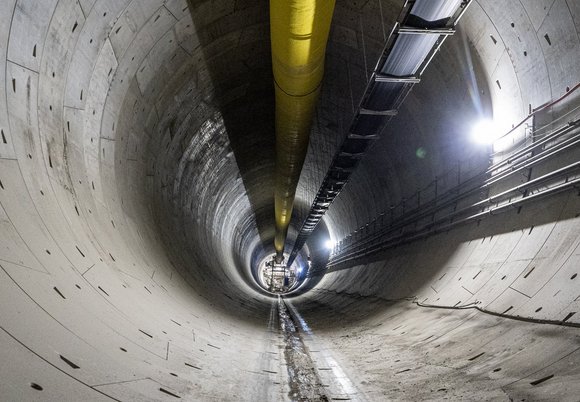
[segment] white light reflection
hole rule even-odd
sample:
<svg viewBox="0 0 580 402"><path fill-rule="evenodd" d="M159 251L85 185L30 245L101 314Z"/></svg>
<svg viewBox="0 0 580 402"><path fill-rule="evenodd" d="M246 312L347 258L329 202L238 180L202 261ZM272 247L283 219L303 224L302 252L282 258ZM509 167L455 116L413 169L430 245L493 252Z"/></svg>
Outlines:
<svg viewBox="0 0 580 402"><path fill-rule="evenodd" d="M471 134L474 141L481 144L490 145L492 144L502 136L502 132L497 123L491 120L481 120L473 126Z"/></svg>
<svg viewBox="0 0 580 402"><path fill-rule="evenodd" d="M334 247L335 246L335 242L330 239L329 239L325 242L325 246L328 250L332 250Z"/></svg>

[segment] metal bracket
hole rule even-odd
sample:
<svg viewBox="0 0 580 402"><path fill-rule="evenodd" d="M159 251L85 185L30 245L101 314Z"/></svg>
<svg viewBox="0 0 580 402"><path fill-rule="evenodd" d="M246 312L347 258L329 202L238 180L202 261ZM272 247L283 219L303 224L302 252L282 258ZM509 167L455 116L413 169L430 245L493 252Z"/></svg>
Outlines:
<svg viewBox="0 0 580 402"><path fill-rule="evenodd" d="M440 35L447 36L455 34L455 29L449 28L431 29L427 28L421 29L423 28L407 27L400 27L397 32L399 34L427 34Z"/></svg>
<svg viewBox="0 0 580 402"><path fill-rule="evenodd" d="M415 84L420 82L420 78L419 78L415 76L395 76L376 74L375 77L375 81L377 82L394 83L411 83Z"/></svg>
<svg viewBox="0 0 580 402"><path fill-rule="evenodd" d="M384 111L377 110L373 110L361 108L359 110L359 114L364 115L370 115L391 116L396 116L398 112L397 110L382 110Z"/></svg>

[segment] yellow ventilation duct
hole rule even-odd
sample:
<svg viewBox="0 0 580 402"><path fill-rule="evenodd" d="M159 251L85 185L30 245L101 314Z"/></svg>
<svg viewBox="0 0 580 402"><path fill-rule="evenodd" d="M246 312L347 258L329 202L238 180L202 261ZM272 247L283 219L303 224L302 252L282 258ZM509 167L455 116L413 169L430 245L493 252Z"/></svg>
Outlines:
<svg viewBox="0 0 580 402"><path fill-rule="evenodd" d="M287 233L292 213L296 189L307 150L311 123L318 96L324 69L324 57L335 1L331 0L270 0L271 41L273 70L275 85L276 115L275 119L276 133L276 158L275 203L276 233L275 238L276 262L281 263Z"/></svg>

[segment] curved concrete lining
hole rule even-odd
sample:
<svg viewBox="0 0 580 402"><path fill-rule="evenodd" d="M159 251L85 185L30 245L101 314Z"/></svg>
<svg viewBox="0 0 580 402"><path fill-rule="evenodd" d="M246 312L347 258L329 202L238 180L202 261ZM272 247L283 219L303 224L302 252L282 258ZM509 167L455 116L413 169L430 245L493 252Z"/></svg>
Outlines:
<svg viewBox="0 0 580 402"><path fill-rule="evenodd" d="M0 2L0 187L0 361L0 400L291 400L285 343L290 338L280 331L278 301L259 289L251 272L257 261L270 252L273 236L274 113L267 2L246 0L189 1L181 0L7 0ZM539 323L549 321L579 326L578 243L580 199L573 190L491 218L390 250L378 261L329 273L286 302L328 397L375 400L465 399L574 400L579 392L578 328ZM531 110L561 96L580 81L580 5L572 0L506 2L477 0L462 19L459 33L445 44L403 106L330 209L321 228L306 244L313 260L324 261L327 252L321 244L329 236L336 241L458 164L463 172L482 170L489 163L489 150L473 143L467 134L476 120L491 116L511 126ZM326 71L308 153L296 196L297 205L290 235L294 236L307 212L403 2L401 0L337 3L326 58ZM546 130L568 120L580 103L580 91L541 116ZM529 171L531 178L579 158L574 149Z"/></svg>

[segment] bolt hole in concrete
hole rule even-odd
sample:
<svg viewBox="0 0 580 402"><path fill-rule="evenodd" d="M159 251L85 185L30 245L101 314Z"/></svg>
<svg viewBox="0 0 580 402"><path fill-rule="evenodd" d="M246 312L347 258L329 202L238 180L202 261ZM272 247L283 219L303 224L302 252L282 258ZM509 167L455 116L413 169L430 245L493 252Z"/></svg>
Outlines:
<svg viewBox="0 0 580 402"><path fill-rule="evenodd" d="M180 398L178 399L182 398L180 396L173 393L163 388L159 388L159 392L160 391L175 398Z"/></svg>
<svg viewBox="0 0 580 402"><path fill-rule="evenodd" d="M62 360L70 366L71 368L76 369L80 369L80 366L79 366L70 360L65 357L61 355L59 355L61 359Z"/></svg>
<svg viewBox="0 0 580 402"><path fill-rule="evenodd" d="M43 389L44 388L40 385L36 383L32 382L30 383L30 387L38 391L42 391Z"/></svg>
<svg viewBox="0 0 580 402"><path fill-rule="evenodd" d="M567 315L563 320L563 322L565 322L569 320L572 316L576 314L576 312L571 312L567 314Z"/></svg>
<svg viewBox="0 0 580 402"><path fill-rule="evenodd" d="M486 353L484 352L482 352L468 359L469 361L473 361L477 359Z"/></svg>
<svg viewBox="0 0 580 402"><path fill-rule="evenodd" d="M53 288L58 295L64 299L66 299L66 298L63 294L57 287L53 287Z"/></svg>
<svg viewBox="0 0 580 402"><path fill-rule="evenodd" d="M530 382L531 385L535 386L540 384L554 377L554 374L552 374L534 381Z"/></svg>
<svg viewBox="0 0 580 402"><path fill-rule="evenodd" d="M189 367L199 370L203 370L201 368L194 365L190 364L186 362L184 364Z"/></svg>

